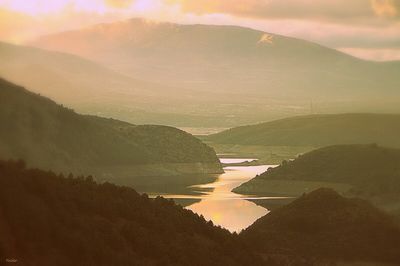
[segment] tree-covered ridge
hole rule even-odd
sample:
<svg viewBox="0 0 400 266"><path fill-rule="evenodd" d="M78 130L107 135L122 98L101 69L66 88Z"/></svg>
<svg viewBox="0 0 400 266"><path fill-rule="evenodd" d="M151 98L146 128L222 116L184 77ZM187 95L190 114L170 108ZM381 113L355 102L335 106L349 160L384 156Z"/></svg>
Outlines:
<svg viewBox="0 0 400 266"><path fill-rule="evenodd" d="M26 168L24 161L0 161L0 259L3 263L7 259L18 259L18 265L68 266L73 265L89 266L94 265L212 265L335 265L326 262L349 261L385 262L400 263L400 228L391 217L362 200L343 198L330 189L321 189L301 197L290 204L275 210L257 221L238 236L218 227L192 212L176 205L172 201L161 198L151 199L138 193L131 188L118 186L108 183L101 184L94 182L92 177L56 175L52 172Z"/></svg>
<svg viewBox="0 0 400 266"><path fill-rule="evenodd" d="M218 143L230 143L246 145L287 146L306 146L321 147L330 145L349 144L365 144L376 143L380 145L394 147L400 147L400 140L398 137L400 134L400 115L394 114L333 114L331 115L316 115L292 117L275 121L252 125L233 128L217 134L211 135L208 139L213 142Z"/></svg>
<svg viewBox="0 0 400 266"><path fill-rule="evenodd" d="M159 198L152 200L128 187L119 187L108 183L96 184L91 177L67 177L35 169L26 169L23 161L0 161L0 231L2 236L0 240L0 258L2 263L7 259L18 259L20 265L40 265L45 266L62 265L108 265L258 265L260 262L245 245L240 244L237 236L213 225L192 212L176 205L170 200Z"/></svg>
<svg viewBox="0 0 400 266"><path fill-rule="evenodd" d="M174 128L162 126L137 126L116 120L80 115L71 110L59 105L48 99L32 93L4 80L0 80L0 156L4 158L25 159L28 164L46 169L54 169L58 171L88 172L97 167L114 167L160 163L209 163L214 164L220 169L219 162L214 150L189 134Z"/></svg>
<svg viewBox="0 0 400 266"><path fill-rule="evenodd" d="M373 263L367 265L380 265L379 262L397 265L400 261L400 228L390 216L374 207L366 201L357 199L347 199L330 189L319 189L301 197L290 204L275 210L258 220L241 234L242 238L256 250L267 253L279 255L302 257L319 262L328 261L339 262L344 261L348 262L357 261ZM332 265L330 264L303 264L307 265Z"/></svg>
<svg viewBox="0 0 400 266"><path fill-rule="evenodd" d="M353 185L352 192L360 195L367 196L400 195L400 149L385 148L372 144L370 145L340 145L321 148L302 155L292 161L285 162L276 168L272 168L236 189L236 191L240 191L259 181L274 180L301 181L311 181L335 183L343 183Z"/></svg>

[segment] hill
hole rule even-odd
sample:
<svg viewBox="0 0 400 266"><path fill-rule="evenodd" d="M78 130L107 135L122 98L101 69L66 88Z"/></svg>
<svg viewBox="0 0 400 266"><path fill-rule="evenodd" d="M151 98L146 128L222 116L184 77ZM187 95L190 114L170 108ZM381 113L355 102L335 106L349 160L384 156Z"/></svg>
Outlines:
<svg viewBox="0 0 400 266"><path fill-rule="evenodd" d="M376 145L340 145L321 148L304 154L292 161L284 161L280 166L273 168L236 188L232 191L243 194L261 194L265 195L276 194L288 196L300 196L302 193L307 192L323 187L329 187L334 189L346 196L355 196L367 199L371 201L378 206L387 210L395 214L400 211L399 198L400 200L400 150L380 147Z"/></svg>
<svg viewBox="0 0 400 266"><path fill-rule="evenodd" d="M138 126L115 120L97 117L80 115L71 110L57 104L51 100L32 93L21 87L12 84L4 80L0 80L0 158L25 159L28 165L68 173L94 173L100 178L113 179L127 177L135 184L134 176L159 176L186 174L220 173L222 169L214 150L191 135L175 128L149 125ZM137 182L146 182L146 179L138 179Z"/></svg>
<svg viewBox="0 0 400 266"><path fill-rule="evenodd" d="M361 60L335 50L302 40L236 26L198 25L185 25L152 21L141 19L133 19L125 21L96 25L87 28L44 36L33 42L32 45L47 49L71 53L99 62L114 70L129 76L146 80L155 80L162 84L178 88L178 95L196 95L185 104L174 110L181 113L190 110L192 114L211 116L216 114L221 119L217 125L224 126L270 120L297 114L305 114L310 112L310 102L313 101L315 108L322 112L399 111L398 105L399 65L395 63L386 63Z"/></svg>
<svg viewBox="0 0 400 266"><path fill-rule="evenodd" d="M216 143L223 143L247 145L286 146L309 146L318 147L341 144L367 144L376 143L380 145L394 147L400 147L400 141L398 137L400 133L400 115L390 114L333 114L331 115L314 115L293 117L254 125L245 126L234 128L210 136L206 139Z"/></svg>
<svg viewBox="0 0 400 266"><path fill-rule="evenodd" d="M3 263L6 259L18 261L17 265L58 265L62 266L73 265L89 266L94 265L238 265L260 265L260 260L244 245L240 243L237 236L217 227L190 211L177 206L172 201L161 198L152 200L128 187L119 187L108 183L96 184L91 177L65 177L36 169L26 169L23 162L0 161L0 231L2 236L0 240L0 258Z"/></svg>
<svg viewBox="0 0 400 266"><path fill-rule="evenodd" d="M242 238L257 251L271 254L311 258L319 262L370 262L364 265L382 265L378 263L393 263L389 265L398 265L400 258L398 251L400 247L400 227L394 222L392 218L365 201L357 199L347 199L330 189L319 189L301 197L288 205L275 210L258 220L241 234ZM333 265L327 263L323 264L304 264L307 265Z"/></svg>

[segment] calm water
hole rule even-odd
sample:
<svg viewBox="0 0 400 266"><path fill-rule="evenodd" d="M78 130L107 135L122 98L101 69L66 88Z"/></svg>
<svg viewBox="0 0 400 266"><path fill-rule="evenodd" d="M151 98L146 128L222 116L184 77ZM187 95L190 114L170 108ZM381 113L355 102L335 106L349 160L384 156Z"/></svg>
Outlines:
<svg viewBox="0 0 400 266"><path fill-rule="evenodd" d="M224 159L220 159L221 163L226 164L231 164L247 162L252 162L257 160L258 159L248 158L222 158Z"/></svg>
<svg viewBox="0 0 400 266"><path fill-rule="evenodd" d="M191 186L192 192L202 192L196 195L183 195L163 194L162 196L167 198L182 199L197 199L201 201L186 207L186 208L204 216L205 220L212 220L214 224L219 225L233 232L239 232L251 225L254 221L268 213L268 210L253 203L248 199L280 199L276 197L255 197L236 194L230 191L243 183L266 171L269 167L275 167L272 165L262 165L260 166L228 166L224 168L225 173L218 176L217 180L213 183ZM232 159L220 159L222 163L237 163L254 159L235 159L233 162Z"/></svg>

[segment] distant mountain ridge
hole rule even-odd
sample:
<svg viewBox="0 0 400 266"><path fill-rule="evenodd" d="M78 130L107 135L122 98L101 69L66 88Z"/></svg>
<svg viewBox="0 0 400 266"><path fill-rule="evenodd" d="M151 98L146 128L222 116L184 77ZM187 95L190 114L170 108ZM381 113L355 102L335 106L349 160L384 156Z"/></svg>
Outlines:
<svg viewBox="0 0 400 266"><path fill-rule="evenodd" d="M315 115L291 117L264 123L234 128L207 137L208 140L217 143L231 143L245 145L287 146L309 146L320 147L332 145L349 144L368 144L375 143L382 146L395 147L400 147L400 140L398 137L400 134L400 115L394 114L355 114L343 114Z"/></svg>
<svg viewBox="0 0 400 266"><path fill-rule="evenodd" d="M145 90L145 83L141 82L120 74L94 62L74 55L57 52L48 51L32 47L16 45L0 42L0 74L3 78L33 89L36 92L69 105L73 104L78 105L82 103L95 102L100 100L105 104L116 95L125 94L126 98L129 94L133 97L149 97L151 94Z"/></svg>
<svg viewBox="0 0 400 266"><path fill-rule="evenodd" d="M240 101L244 103L261 104L257 97L263 96L264 104L272 104L274 99L284 99L288 102L307 103L311 100L326 102L340 102L344 104L349 100L364 102L364 108L367 101L391 101L390 96L399 96L397 89L400 83L400 69L398 64L366 61L314 43L242 27L209 25L185 25L150 21L142 19L132 19L119 22L97 25L83 29L44 36L31 43L38 47L71 53L96 60L122 73L147 80L157 78L161 83L173 85L183 89L189 88L208 93L210 96L216 93L230 93L230 101ZM219 100L225 104L224 99Z"/></svg>
<svg viewBox="0 0 400 266"><path fill-rule="evenodd" d="M131 177L144 175L171 175L195 173L221 173L222 169L214 150L189 134L171 127L146 125L138 126L116 120L80 115L69 109L63 107L48 99L32 93L22 88L4 80L0 80L0 157L26 160L28 165L61 172L86 173L92 173L100 177L116 178L120 175Z"/></svg>

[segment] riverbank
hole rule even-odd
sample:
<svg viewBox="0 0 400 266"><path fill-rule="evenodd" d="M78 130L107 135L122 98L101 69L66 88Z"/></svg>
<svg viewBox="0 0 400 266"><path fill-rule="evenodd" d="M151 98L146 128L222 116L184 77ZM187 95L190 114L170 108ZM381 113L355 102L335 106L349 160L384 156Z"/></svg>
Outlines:
<svg viewBox="0 0 400 266"><path fill-rule="evenodd" d="M258 165L271 165L280 164L282 161L287 160L295 159L300 155L315 149L317 147L305 146L273 146L251 145L222 144L214 143L205 139L200 137L206 144L214 149L218 155L222 155L226 158L255 158L258 160L247 163L237 164L235 166Z"/></svg>

